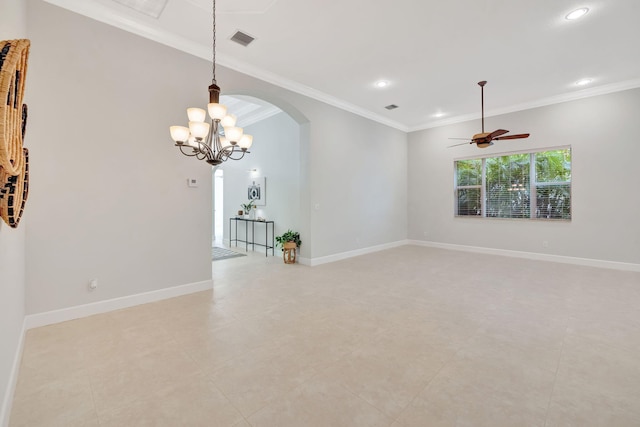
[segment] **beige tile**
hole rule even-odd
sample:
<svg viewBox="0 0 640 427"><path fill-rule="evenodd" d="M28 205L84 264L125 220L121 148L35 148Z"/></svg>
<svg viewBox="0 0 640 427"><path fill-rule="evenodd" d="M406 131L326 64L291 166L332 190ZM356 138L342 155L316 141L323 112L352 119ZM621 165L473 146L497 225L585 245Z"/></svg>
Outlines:
<svg viewBox="0 0 640 427"><path fill-rule="evenodd" d="M100 427L139 426L201 426L206 427L239 425L244 419L212 382L198 375L176 380L170 388L148 389L145 398L129 402L115 409L109 410L100 415Z"/></svg>
<svg viewBox="0 0 640 427"><path fill-rule="evenodd" d="M303 426L314 427L317 420L313 417L305 410L304 406L293 400L280 396L279 400L271 403L249 417L250 426L255 427L271 427L275 426L282 427L298 427Z"/></svg>
<svg viewBox="0 0 640 427"><path fill-rule="evenodd" d="M463 358L481 360L502 360L510 364L519 364L523 366L546 370L553 373L556 371L562 350L563 336L547 340L546 345L538 343L540 339L529 338L529 335L525 332L519 334L513 331L506 334L501 331L484 331L470 339L467 343L456 355L457 360Z"/></svg>
<svg viewBox="0 0 640 427"><path fill-rule="evenodd" d="M11 418L11 426L51 426L96 425L99 417L100 425L172 425L285 426L504 426L639 425L640 377L636 354L640 351L640 319L636 313L640 302L640 274L427 248L407 246L311 268L301 265L285 266L279 258L250 253L247 257L213 263L214 289L28 331Z"/></svg>
<svg viewBox="0 0 640 427"><path fill-rule="evenodd" d="M426 393L415 400L402 414L397 420L398 425L409 427L436 426L544 426L545 410L532 410L523 406L521 402L513 403L500 397L492 396L491 391L483 388L473 388L457 385L443 388L439 383L437 391Z"/></svg>
<svg viewBox="0 0 640 427"><path fill-rule="evenodd" d="M586 338L596 341L608 346L625 348L634 352L640 352L640 316L637 314L638 308L634 306L632 310L612 310L610 313L592 314L588 316L572 317L569 319L568 334Z"/></svg>
<svg viewBox="0 0 640 427"><path fill-rule="evenodd" d="M343 386L394 420L402 411L436 374L442 367L444 363L438 354L434 353L431 358L426 354L414 355L414 357L408 357L403 353L398 353L398 359L356 356L346 357L323 372L324 376Z"/></svg>
<svg viewBox="0 0 640 427"><path fill-rule="evenodd" d="M567 338L558 370L556 382L551 402L550 419L566 419L570 416L580 419L589 418L589 414L593 415L592 420L637 419L640 415L640 366L637 361L637 353L621 348L612 347L588 338L571 336Z"/></svg>
<svg viewBox="0 0 640 427"><path fill-rule="evenodd" d="M309 379L318 372L305 358L283 354L276 356L269 351L256 350L231 361L212 372L211 379L230 401L245 417L249 416Z"/></svg>
<svg viewBox="0 0 640 427"><path fill-rule="evenodd" d="M32 390L17 389L11 414L10 427L60 426L97 426L98 422L88 376L80 374L76 374L54 381L48 382Z"/></svg>
<svg viewBox="0 0 640 427"><path fill-rule="evenodd" d="M146 353L145 355L126 359L116 359L109 363L103 364L89 370L91 385L96 404L96 408L100 417L105 413L125 406L134 401L144 399L151 391L158 392L170 390L184 378L200 374L197 364L182 350L175 348L168 348Z"/></svg>
<svg viewBox="0 0 640 427"><path fill-rule="evenodd" d="M618 406L614 403L600 400L594 395L589 399L585 399L580 390L574 390L573 394L575 398L570 401L555 401L551 403L547 416L545 427L598 427L605 426L628 427L636 427L640 425L640 414L626 411ZM561 393L572 393L569 391L565 390Z"/></svg>
<svg viewBox="0 0 640 427"><path fill-rule="evenodd" d="M342 427L352 427L365 426L370 427L391 425L393 420L336 382L333 378L321 374L276 401L269 406L251 416L247 419L254 427L261 426L303 426L319 427L323 426Z"/></svg>
<svg viewBox="0 0 640 427"><path fill-rule="evenodd" d="M271 340L248 327L242 321L237 321L218 328L199 328L174 331L174 337L180 346L198 365L203 371L210 372L228 362L259 348L263 347L269 344Z"/></svg>
<svg viewBox="0 0 640 427"><path fill-rule="evenodd" d="M544 426L546 412L554 380L554 373L520 364L517 360L511 363L506 359L476 359L475 357L457 356L456 360L446 365L402 413L398 419L402 425L409 426L433 425L478 426L515 425Z"/></svg>

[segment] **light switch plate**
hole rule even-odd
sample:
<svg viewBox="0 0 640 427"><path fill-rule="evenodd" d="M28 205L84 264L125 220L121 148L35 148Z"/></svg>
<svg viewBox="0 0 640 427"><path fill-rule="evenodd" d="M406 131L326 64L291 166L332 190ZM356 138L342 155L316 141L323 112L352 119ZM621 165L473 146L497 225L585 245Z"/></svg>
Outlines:
<svg viewBox="0 0 640 427"><path fill-rule="evenodd" d="M188 186L191 187L197 187L199 186L198 181L196 178L188 178L187 181Z"/></svg>

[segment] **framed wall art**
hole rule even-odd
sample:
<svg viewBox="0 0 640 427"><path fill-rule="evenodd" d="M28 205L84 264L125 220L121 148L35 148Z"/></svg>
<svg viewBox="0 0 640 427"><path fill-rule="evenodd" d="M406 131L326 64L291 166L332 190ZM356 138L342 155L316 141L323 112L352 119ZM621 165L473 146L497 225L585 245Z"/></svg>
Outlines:
<svg viewBox="0 0 640 427"><path fill-rule="evenodd" d="M266 177L253 177L248 180L247 193L247 199L254 202L256 206L266 206Z"/></svg>

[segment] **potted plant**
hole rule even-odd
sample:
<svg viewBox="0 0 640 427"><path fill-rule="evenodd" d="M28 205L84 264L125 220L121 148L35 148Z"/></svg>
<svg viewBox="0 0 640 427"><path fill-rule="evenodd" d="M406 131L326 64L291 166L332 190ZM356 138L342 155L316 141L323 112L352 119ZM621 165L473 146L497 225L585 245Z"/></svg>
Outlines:
<svg viewBox="0 0 640 427"><path fill-rule="evenodd" d="M256 206L253 200L250 200L249 202L245 204L241 204L242 209L243 208L245 216L245 218L249 218L252 211Z"/></svg>
<svg viewBox="0 0 640 427"><path fill-rule="evenodd" d="M292 264L296 262L296 248L301 245L300 234L297 232L291 230L287 230L286 232L279 236L274 237L278 246L282 247L283 253L283 259L286 264Z"/></svg>

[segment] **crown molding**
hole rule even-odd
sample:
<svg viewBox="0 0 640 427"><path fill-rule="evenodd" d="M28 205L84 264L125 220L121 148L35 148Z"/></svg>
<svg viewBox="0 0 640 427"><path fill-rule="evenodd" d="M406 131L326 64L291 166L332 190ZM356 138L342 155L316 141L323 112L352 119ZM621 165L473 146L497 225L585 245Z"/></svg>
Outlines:
<svg viewBox="0 0 640 427"><path fill-rule="evenodd" d="M545 98L504 108L491 110L485 112L485 118L551 105L602 95L623 91L640 87L640 78L621 82L599 86ZM429 129L472 120L481 119L481 113L472 113L474 114L461 115L408 128L408 132L412 132Z"/></svg>
<svg viewBox="0 0 640 427"><path fill-rule="evenodd" d="M188 39L125 17L112 9L101 4L84 0L43 0L49 3L126 31L210 61L210 47L196 43ZM223 54L217 53L217 63L226 67L250 76L352 113L407 133L408 127L401 123L390 119L307 86L285 78L260 68L242 62Z"/></svg>
<svg viewBox="0 0 640 427"><path fill-rule="evenodd" d="M239 72L324 103L407 133L480 119L481 113L461 115L413 126L409 126L312 88L263 69L248 64L218 52L218 64ZM197 57L210 61L210 47L195 43L191 40L126 17L115 10L97 2L82 0L43 0L49 3L151 40L174 48ZM485 111L485 118L596 96L617 92L640 87L640 78L611 84L594 87L519 104L500 109Z"/></svg>
<svg viewBox="0 0 640 427"><path fill-rule="evenodd" d="M223 54L217 54L219 59L218 63L226 67L294 92L352 113L371 120L399 130L407 133L410 129L405 125L360 107L307 86L282 77L276 74L242 62Z"/></svg>

